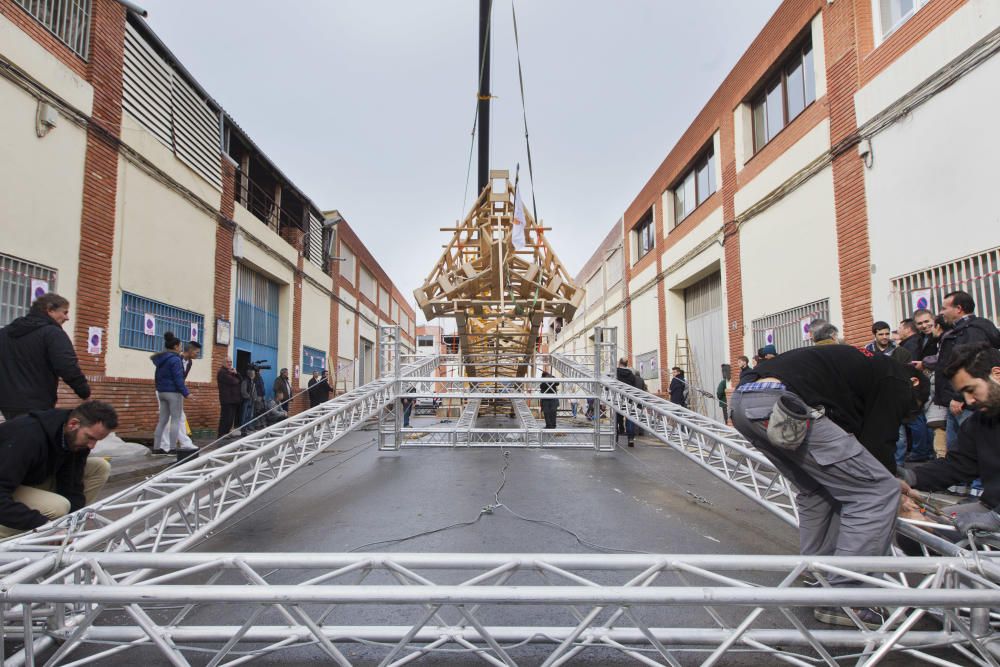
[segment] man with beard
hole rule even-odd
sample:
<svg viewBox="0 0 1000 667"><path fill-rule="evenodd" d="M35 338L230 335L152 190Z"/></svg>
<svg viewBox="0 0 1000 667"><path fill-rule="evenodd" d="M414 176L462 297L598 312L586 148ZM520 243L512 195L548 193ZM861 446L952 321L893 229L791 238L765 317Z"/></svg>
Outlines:
<svg viewBox="0 0 1000 667"><path fill-rule="evenodd" d="M954 390L961 394L972 415L961 425L955 448L948 450L947 456L901 472L903 494L915 495L911 488L930 491L939 490L981 478L983 483L983 493L978 501L953 507L955 524L963 534L973 529L1000 532L1000 429L1000 352L985 342L955 346L950 364L943 371L943 376L950 381Z"/></svg>
<svg viewBox="0 0 1000 667"><path fill-rule="evenodd" d="M798 348L758 364L732 396L733 424L796 487L801 553L805 555L879 556L888 555L899 503L899 484L893 476L895 445L901 423L915 416L929 396L929 383L924 375L884 355L869 355L849 345L829 345ZM855 627L854 619L843 608L817 607L813 615L821 622ZM854 613L867 628L877 628L884 622L884 610L872 607L854 609ZM857 581L831 573L829 583L833 586L855 586Z"/></svg>
<svg viewBox="0 0 1000 667"><path fill-rule="evenodd" d="M93 502L110 475L110 465L102 458L87 458L99 440L105 439L118 424L117 414L111 405L98 401L87 401L72 409L55 409L30 412L25 416L0 424L0 538L7 537L38 527Z"/></svg>

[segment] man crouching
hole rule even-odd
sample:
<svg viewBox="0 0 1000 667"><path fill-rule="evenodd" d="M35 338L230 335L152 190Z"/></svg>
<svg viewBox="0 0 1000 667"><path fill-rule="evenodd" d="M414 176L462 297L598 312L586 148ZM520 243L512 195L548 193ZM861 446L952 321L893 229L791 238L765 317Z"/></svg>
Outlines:
<svg viewBox="0 0 1000 667"><path fill-rule="evenodd" d="M85 402L73 409L54 409L32 412L0 424L0 539L35 528L92 503L109 477L110 465L102 458L89 459L90 450L118 426L118 417L112 405L97 400Z"/></svg>
<svg viewBox="0 0 1000 667"><path fill-rule="evenodd" d="M889 553L900 497L899 485L891 473L895 471L894 450L900 424L916 415L930 394L924 375L883 355L868 355L846 344L798 348L757 365L737 389L732 401L734 426L796 486L801 551L802 555L881 556ZM820 622L851 626L857 623L845 609L818 606L813 613ZM864 626L877 629L884 621L884 609L862 608L852 610ZM833 573L827 579L832 586L851 586L857 582Z"/></svg>

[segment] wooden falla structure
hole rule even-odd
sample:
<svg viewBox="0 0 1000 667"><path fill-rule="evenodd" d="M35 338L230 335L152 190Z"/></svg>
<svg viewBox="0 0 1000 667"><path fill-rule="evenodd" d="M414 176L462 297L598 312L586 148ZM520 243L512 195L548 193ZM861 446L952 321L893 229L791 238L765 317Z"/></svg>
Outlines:
<svg viewBox="0 0 1000 667"><path fill-rule="evenodd" d="M545 228L538 224L526 209L523 214L523 245L514 241L520 236L515 227L516 190L506 170L489 171L489 180L465 218L454 227L441 228L453 236L422 286L415 290L415 297L426 318L450 317L456 319L465 375L475 377L519 377L526 373L537 345L544 317L557 317L569 322L583 299L583 291L575 285L545 237Z"/></svg>

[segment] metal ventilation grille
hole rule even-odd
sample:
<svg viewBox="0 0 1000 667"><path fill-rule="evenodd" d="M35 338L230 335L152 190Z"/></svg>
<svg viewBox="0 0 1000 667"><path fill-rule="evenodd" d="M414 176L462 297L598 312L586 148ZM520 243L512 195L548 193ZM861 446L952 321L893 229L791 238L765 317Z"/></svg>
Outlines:
<svg viewBox="0 0 1000 667"><path fill-rule="evenodd" d="M174 152L178 159L218 188L222 188L220 158L221 149L218 116L189 84L155 52L132 25L126 25L125 51L123 65L123 107L160 141Z"/></svg>
<svg viewBox="0 0 1000 667"><path fill-rule="evenodd" d="M309 220L308 236L306 241L307 245L307 252L308 260L321 268L323 267L323 258L324 254L323 247L323 239L322 222L315 216L310 213Z"/></svg>

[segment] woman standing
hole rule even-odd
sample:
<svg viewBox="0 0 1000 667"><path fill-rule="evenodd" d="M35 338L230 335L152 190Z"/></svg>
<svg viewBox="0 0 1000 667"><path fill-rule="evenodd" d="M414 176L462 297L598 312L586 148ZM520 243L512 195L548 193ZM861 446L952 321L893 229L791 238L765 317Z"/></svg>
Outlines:
<svg viewBox="0 0 1000 667"><path fill-rule="evenodd" d="M669 385L668 390L671 402L686 408L687 406L687 398L688 394L684 371L680 368L675 366L672 370L673 377Z"/></svg>
<svg viewBox="0 0 1000 667"><path fill-rule="evenodd" d="M152 355L151 359L155 366L155 383L159 407L159 419L154 435L154 453L171 454L176 444L183 417L183 400L190 394L185 383L182 359L180 354L181 342L171 331L164 334L165 348L162 352Z"/></svg>

